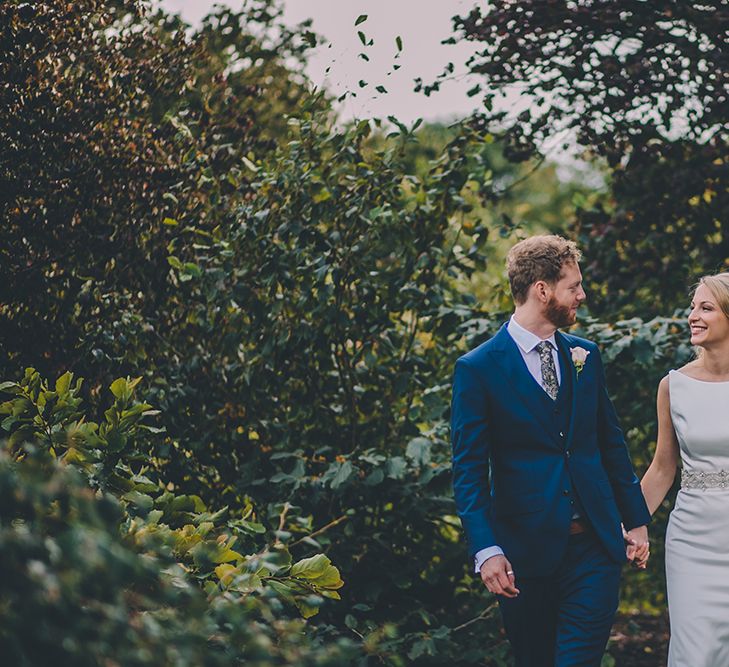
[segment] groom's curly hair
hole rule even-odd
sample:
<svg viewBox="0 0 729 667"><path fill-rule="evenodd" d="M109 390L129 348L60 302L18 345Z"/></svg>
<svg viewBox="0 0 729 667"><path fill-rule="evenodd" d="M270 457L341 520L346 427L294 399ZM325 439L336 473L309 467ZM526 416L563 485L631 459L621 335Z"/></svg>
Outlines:
<svg viewBox="0 0 729 667"><path fill-rule="evenodd" d="M506 266L512 294L514 301L518 304L522 304L526 301L529 289L534 283L541 280L551 284L555 283L560 279L564 265L570 263L577 263L581 258L581 253L574 242L557 235L540 235L524 239L511 248L507 256Z"/></svg>

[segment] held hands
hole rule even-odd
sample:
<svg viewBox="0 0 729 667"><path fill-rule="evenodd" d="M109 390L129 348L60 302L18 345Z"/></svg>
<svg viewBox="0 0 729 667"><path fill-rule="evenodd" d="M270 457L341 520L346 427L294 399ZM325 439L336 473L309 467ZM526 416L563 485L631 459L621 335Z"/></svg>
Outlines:
<svg viewBox="0 0 729 667"><path fill-rule="evenodd" d="M626 544L626 556L637 568L645 570L650 553L647 526L640 526L627 531L623 527L623 537Z"/></svg>
<svg viewBox="0 0 729 667"><path fill-rule="evenodd" d="M516 597L520 591L515 586L515 577L510 562L502 555L497 555L488 559L481 565L480 572L482 580L485 585L490 592L495 594L510 598Z"/></svg>

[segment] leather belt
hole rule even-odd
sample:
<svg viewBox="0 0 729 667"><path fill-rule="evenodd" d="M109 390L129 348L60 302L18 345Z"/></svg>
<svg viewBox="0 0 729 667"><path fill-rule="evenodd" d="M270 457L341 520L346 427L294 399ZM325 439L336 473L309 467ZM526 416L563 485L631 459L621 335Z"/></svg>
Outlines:
<svg viewBox="0 0 729 667"><path fill-rule="evenodd" d="M581 518L571 520L569 530L569 534L572 535L578 534L586 532L590 530L590 525L585 519Z"/></svg>

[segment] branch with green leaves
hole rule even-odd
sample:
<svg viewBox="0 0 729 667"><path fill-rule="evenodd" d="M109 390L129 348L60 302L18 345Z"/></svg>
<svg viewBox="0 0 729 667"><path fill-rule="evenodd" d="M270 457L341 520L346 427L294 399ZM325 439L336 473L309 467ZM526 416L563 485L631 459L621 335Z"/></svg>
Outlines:
<svg viewBox="0 0 729 667"><path fill-rule="evenodd" d="M200 583L210 599L223 594L249 595L270 588L285 601L295 605L305 619L315 615L326 598L340 599L337 591L344 584L337 569L325 555L318 554L296 561L277 535L286 528L286 513L282 513L272 539L266 540L269 531L257 519L253 504L247 499L237 511L226 507L211 511L199 496L175 493L161 477L146 453L146 437L162 435L165 431L146 422L160 413L134 395L141 379L119 378L109 385L113 400L98 422L86 420L80 393L83 381L67 371L52 385L33 368L27 368L21 381L0 383L0 391L13 397L0 404L1 427L7 434L7 448L20 464L31 449L35 452L79 470L92 487L114 495L120 500L125 511L120 532L142 553L152 554L171 551L181 567Z"/></svg>

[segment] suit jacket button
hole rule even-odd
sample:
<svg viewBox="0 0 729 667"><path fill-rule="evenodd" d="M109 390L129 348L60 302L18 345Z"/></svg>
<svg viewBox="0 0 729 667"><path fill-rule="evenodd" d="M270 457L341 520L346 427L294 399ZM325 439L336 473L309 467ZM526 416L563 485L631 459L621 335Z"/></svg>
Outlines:
<svg viewBox="0 0 729 667"><path fill-rule="evenodd" d="M563 495L568 496L570 492L568 489L564 489L563 494Z"/></svg>
<svg viewBox="0 0 729 667"><path fill-rule="evenodd" d="M568 459L571 455L571 451L570 450L566 450L565 453L565 455Z"/></svg>

